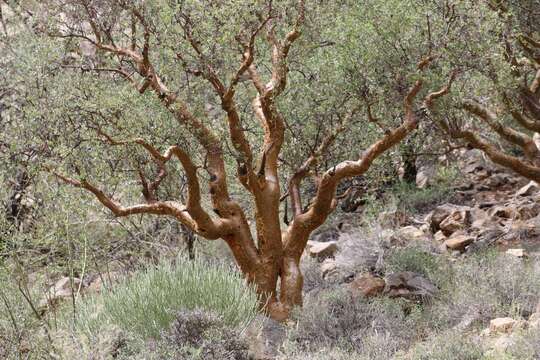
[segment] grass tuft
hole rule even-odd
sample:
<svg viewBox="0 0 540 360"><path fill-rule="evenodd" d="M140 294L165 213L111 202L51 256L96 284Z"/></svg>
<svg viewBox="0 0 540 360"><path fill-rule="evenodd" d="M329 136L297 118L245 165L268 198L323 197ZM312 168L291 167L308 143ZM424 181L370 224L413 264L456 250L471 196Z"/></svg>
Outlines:
<svg viewBox="0 0 540 360"><path fill-rule="evenodd" d="M174 265L168 263L137 273L111 291L107 291L88 300L80 314L79 328L88 334L96 334L103 325L112 325L142 338L157 338L165 330L169 328L179 310L190 310L197 309L206 310L219 316L225 324L237 327L245 327L258 313L258 298L253 288L247 285L241 275L222 265L212 265L201 260L189 261L180 257Z"/></svg>

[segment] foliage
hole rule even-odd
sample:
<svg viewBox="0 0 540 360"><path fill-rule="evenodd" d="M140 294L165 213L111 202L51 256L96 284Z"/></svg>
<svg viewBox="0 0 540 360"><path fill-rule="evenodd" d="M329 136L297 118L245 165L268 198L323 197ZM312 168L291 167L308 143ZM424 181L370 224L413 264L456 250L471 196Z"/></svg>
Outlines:
<svg viewBox="0 0 540 360"><path fill-rule="evenodd" d="M452 360L456 359L471 360L479 360L484 359L484 352L480 343L468 338L464 338L462 332L450 331L429 340L428 342L418 344L404 356L397 356L396 359L403 360Z"/></svg>
<svg viewBox="0 0 540 360"><path fill-rule="evenodd" d="M442 281L446 278L446 274L443 279L440 279L440 275L445 273L445 269L449 269L449 265L446 260L439 255L437 255L430 251L431 249L427 248L421 244L412 244L404 248L396 248L389 251L385 259L385 272L388 273L395 272L410 271L418 273L437 283L438 281Z"/></svg>
<svg viewBox="0 0 540 360"><path fill-rule="evenodd" d="M182 311L177 314L176 318L171 327L170 333L166 337L166 341L170 343L180 351L179 360L183 356L194 359L225 360L247 360L247 344L242 340L241 335L235 328L225 326L219 316L195 309L190 311Z"/></svg>
<svg viewBox="0 0 540 360"><path fill-rule="evenodd" d="M178 257L176 264L164 264L135 274L120 285L95 297L89 298L79 314L79 328L90 335L98 333L100 328L105 325L114 325L141 338L158 337L161 332L169 328L179 310L188 310L201 309L215 313L228 325L242 327L251 321L258 312L257 297L252 288L247 286L239 274L233 272L224 265L213 265L201 260L188 261Z"/></svg>

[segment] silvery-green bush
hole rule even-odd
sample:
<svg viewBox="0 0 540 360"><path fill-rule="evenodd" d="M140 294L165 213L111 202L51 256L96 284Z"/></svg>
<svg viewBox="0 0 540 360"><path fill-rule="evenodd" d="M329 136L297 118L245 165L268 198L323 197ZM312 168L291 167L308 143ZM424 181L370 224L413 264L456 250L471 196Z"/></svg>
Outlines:
<svg viewBox="0 0 540 360"><path fill-rule="evenodd" d="M135 274L123 283L95 297L88 300L80 313L80 329L91 335L104 326L115 326L135 336L143 338L156 338L163 331L169 328L179 310L201 309L209 311L219 316L225 324L242 328L254 318L258 311L258 300L254 289L246 284L242 276L224 265L211 264L202 260L187 260L181 257L174 265L169 263L150 268Z"/></svg>

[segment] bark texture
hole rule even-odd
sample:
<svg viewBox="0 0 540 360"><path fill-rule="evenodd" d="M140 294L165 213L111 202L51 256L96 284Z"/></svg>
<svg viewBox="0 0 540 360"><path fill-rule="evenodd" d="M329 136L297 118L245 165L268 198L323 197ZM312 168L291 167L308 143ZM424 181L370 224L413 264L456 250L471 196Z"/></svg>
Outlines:
<svg viewBox="0 0 540 360"><path fill-rule="evenodd" d="M277 34L271 6L259 16L259 24L248 31L239 40L243 50L242 59L236 72L226 81L206 62L199 41L195 38L189 20L182 23L185 33L184 39L199 57L200 68L195 73L205 79L221 101L221 107L226 117L230 140L237 154L238 169L235 180L226 177L223 143L212 129L203 121L192 113L189 106L165 85L150 59L152 31L142 10L136 7L125 5L124 10L131 13L133 20L131 28L133 39L130 46L123 47L111 41L106 29L102 28L93 10L85 0L79 3L90 25L89 32L59 32L55 36L84 39L99 51L111 54L134 65L137 74L129 74L121 62L116 69L91 69L97 72L113 71L132 84L139 93L152 92L171 115L191 133L206 153L206 169L209 174L209 189L214 215L207 211L202 204L199 168L186 150L174 144L162 153L147 139L117 139L97 127L97 135L111 146L136 145L145 150L154 161L159 171L156 179L150 181L140 172L140 182L145 202L126 207L88 180L79 180L51 169L59 179L73 186L89 191L116 216L126 216L136 214L153 214L173 217L198 236L209 240L222 239L228 244L241 270L249 282L254 283L261 297L261 304L274 319L283 320L287 318L292 307L302 304L302 291L303 279L299 264L310 234L325 221L337 205L336 188L341 181L364 174L379 156L401 141L417 127L418 120L415 114L415 101L422 87L420 79L413 85L403 100L404 121L397 127L387 131L357 158L337 164L318 177L316 194L306 207L302 201L300 188L303 180L310 174L336 139L349 125L349 120L357 115L359 109L353 108L336 128L327 134L318 147L293 174L285 187L288 197L282 194L282 187L279 182L279 156L284 140L285 122L275 103L287 86L288 70L287 59L292 46L299 37L305 14L305 1L299 0L296 19L289 32L280 38ZM242 125L235 98L236 85L247 78L257 94L252 101L252 110L264 133L262 151L255 154ZM167 177L167 163L177 160L183 168L187 179L187 198L185 202L160 200L155 193L163 178ZM239 181L253 199L254 205L255 233L252 234L244 209L229 196L228 181ZM262 33L271 50L271 74L268 81L264 81L255 64L255 40ZM293 216L287 227L282 228L280 220L280 201L290 199ZM185 55L178 53L177 58L182 61Z"/></svg>

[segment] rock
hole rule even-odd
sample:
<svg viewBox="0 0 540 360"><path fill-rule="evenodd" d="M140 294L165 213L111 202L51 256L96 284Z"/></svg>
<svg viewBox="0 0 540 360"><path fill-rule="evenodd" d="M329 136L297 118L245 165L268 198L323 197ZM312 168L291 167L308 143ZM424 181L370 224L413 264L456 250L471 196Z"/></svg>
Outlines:
<svg viewBox="0 0 540 360"><path fill-rule="evenodd" d="M518 323L519 322L511 318L505 317L507 318L497 318L490 321L490 332L493 333L510 333L517 325Z"/></svg>
<svg viewBox="0 0 540 360"><path fill-rule="evenodd" d="M485 228L479 229L480 231L475 241L467 247L467 252L473 252L481 250L487 248L495 243L505 235L505 231L497 225L489 228Z"/></svg>
<svg viewBox="0 0 540 360"><path fill-rule="evenodd" d="M112 271L100 274L96 274L92 276L83 283L86 292L94 292L98 293L102 291L102 289L109 289L115 284L119 282L122 278L122 273L118 271Z"/></svg>
<svg viewBox="0 0 540 360"><path fill-rule="evenodd" d="M59 302L63 299L70 298L74 292L76 293L78 289L81 284L81 280L77 278L62 277L47 291L46 295L42 298L38 304L38 309L44 313L48 307L53 307L57 306Z"/></svg>
<svg viewBox="0 0 540 360"><path fill-rule="evenodd" d="M516 192L516 196L530 196L534 194L540 190L540 189L539 185L534 181L532 181L520 189Z"/></svg>
<svg viewBox="0 0 540 360"><path fill-rule="evenodd" d="M351 290L354 295L360 295L366 297L370 297L375 296L383 292L384 288L385 290L386 283L384 279L374 276L370 274L366 274L356 277L349 285Z"/></svg>
<svg viewBox="0 0 540 360"><path fill-rule="evenodd" d="M487 162L484 156L480 150L475 149L471 149L462 154L463 158L467 160L463 168L463 172L467 174L476 173L480 171L488 168Z"/></svg>
<svg viewBox="0 0 540 360"><path fill-rule="evenodd" d="M484 181L484 185L485 185L491 188L497 188L502 187L506 185L512 185L516 182L515 178L506 173L497 173L499 174L494 174L490 176Z"/></svg>
<svg viewBox="0 0 540 360"><path fill-rule="evenodd" d="M455 234L443 242L446 246L446 247L452 250L464 251L466 246L467 246L474 242L475 238L473 236L465 234Z"/></svg>
<svg viewBox="0 0 540 360"><path fill-rule="evenodd" d="M535 132L533 136L533 140L536 146L540 149L540 134L537 132Z"/></svg>
<svg viewBox="0 0 540 360"><path fill-rule="evenodd" d="M494 221L491 216L488 215L488 213L480 208L474 208L471 212L471 219L472 221L470 227L472 229L482 230L485 228L490 227L491 223L495 222Z"/></svg>
<svg viewBox="0 0 540 360"><path fill-rule="evenodd" d="M408 215L404 212L397 210L391 210L387 211L381 212L378 216L377 220L378 224L384 228L394 228L399 227L406 223L409 219Z"/></svg>
<svg viewBox="0 0 540 360"><path fill-rule="evenodd" d="M540 212L540 204L536 201L528 201L524 203L522 203L517 205L516 209L517 211L517 217L522 220L526 220L531 219L537 216Z"/></svg>
<svg viewBox="0 0 540 360"><path fill-rule="evenodd" d="M336 228L331 227L323 230L316 233L312 236L312 241L319 242L325 242L336 241L338 240L340 235L340 231Z"/></svg>
<svg viewBox="0 0 540 360"><path fill-rule="evenodd" d="M330 275L335 273L337 269L337 264L334 259L325 259L321 265L321 269L322 277L325 278L329 276Z"/></svg>
<svg viewBox="0 0 540 360"><path fill-rule="evenodd" d="M447 217L440 223L439 227L444 234L448 236L459 230L465 230L470 224L470 211L455 211Z"/></svg>
<svg viewBox="0 0 540 360"><path fill-rule="evenodd" d="M243 336L248 344L250 359L261 360L266 360L275 359L277 356L280 348L286 338L286 331L284 325L265 316L259 315L247 328Z"/></svg>
<svg viewBox="0 0 540 360"><path fill-rule="evenodd" d="M428 173L425 171L422 170L418 172L416 176L416 184L417 188L422 189L427 187L430 177Z"/></svg>
<svg viewBox="0 0 540 360"><path fill-rule="evenodd" d="M308 252L310 256L322 260L334 256L338 249L337 242L335 241L324 242L308 241Z"/></svg>
<svg viewBox="0 0 540 360"><path fill-rule="evenodd" d="M434 234L434 240L438 242L442 242L446 240L446 237L443 232L439 230L438 232Z"/></svg>
<svg viewBox="0 0 540 360"><path fill-rule="evenodd" d="M526 256L524 249L518 248L514 248L512 249L508 249L506 252L506 254L520 258L522 258Z"/></svg>
<svg viewBox="0 0 540 360"><path fill-rule="evenodd" d="M534 313L529 317L528 324L530 328L534 328L536 329L540 328L540 312L535 312L537 313Z"/></svg>
<svg viewBox="0 0 540 360"><path fill-rule="evenodd" d="M491 348L497 352L502 353L504 352L513 345L515 344L515 342L511 336L507 335L504 335L499 337L492 342Z"/></svg>
<svg viewBox="0 0 540 360"><path fill-rule="evenodd" d="M460 229L465 229L470 224L471 218L471 208L464 206L460 206L449 204L438 206L430 215L428 221L429 221L432 232L435 233L440 230L447 236Z"/></svg>
<svg viewBox="0 0 540 360"><path fill-rule="evenodd" d="M386 285L384 292L386 294L390 297L401 297L415 300L433 297L438 290L432 283L421 275L410 271L406 271L404 272L394 273L387 275L385 279Z"/></svg>
<svg viewBox="0 0 540 360"><path fill-rule="evenodd" d="M420 240L424 240L426 236L424 232L416 227L414 226L408 226L398 229L395 235L397 237L408 242L416 241Z"/></svg>
<svg viewBox="0 0 540 360"><path fill-rule="evenodd" d="M489 213L491 217L492 216L497 217L505 219L513 219L518 218L519 214L515 206L513 205L499 205L492 208Z"/></svg>

